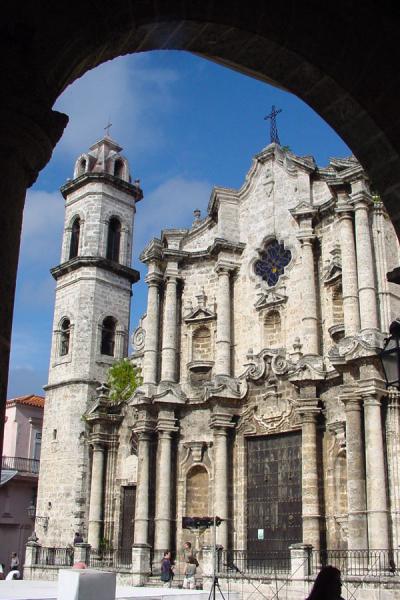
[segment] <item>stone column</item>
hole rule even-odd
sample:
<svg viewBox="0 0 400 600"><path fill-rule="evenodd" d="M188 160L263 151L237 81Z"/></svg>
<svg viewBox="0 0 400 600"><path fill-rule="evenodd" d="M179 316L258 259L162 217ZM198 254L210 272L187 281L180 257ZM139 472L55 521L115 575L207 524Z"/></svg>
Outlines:
<svg viewBox="0 0 400 600"><path fill-rule="evenodd" d="M317 417L320 412L317 399L301 400L301 405L298 410L302 425L302 508L303 530L303 544L312 545L314 549L320 549L320 516L317 461Z"/></svg>
<svg viewBox="0 0 400 600"><path fill-rule="evenodd" d="M230 268L219 262L216 267L218 278L217 301L217 319L216 342L215 374L231 376L231 311Z"/></svg>
<svg viewBox="0 0 400 600"><path fill-rule="evenodd" d="M400 394L398 390L394 388L389 388L388 393L388 408L386 422L386 436L388 471L390 517L393 548L398 548L400 544L400 420Z"/></svg>
<svg viewBox="0 0 400 600"><path fill-rule="evenodd" d="M359 332L360 328L360 319L358 289L357 272L357 265L354 234L353 227L353 221L352 210L350 213L349 207L341 208L340 203L336 211L338 214L338 223L341 253L342 263L342 278L343 304L345 336L352 336Z"/></svg>
<svg viewBox="0 0 400 600"><path fill-rule="evenodd" d="M14 300L23 212L26 191L35 181L39 172L47 163L51 156L54 147L61 136L68 119L66 115L50 110L46 102L40 103L40 90L36 86L34 98L29 97L29 89L23 99L19 90L15 99L8 93L6 105L0 108L0 123L2 134L0 142L1 162L3 175L0 182L0 195L3 199L0 223L0 237L2 244L0 267L0 401L0 450L2 446L5 413Z"/></svg>
<svg viewBox="0 0 400 600"><path fill-rule="evenodd" d="M348 513L348 547L350 550L355 549L363 549L368 547L367 523L366 508L366 490L364 457L362 427L361 402L361 396L350 389L348 392L344 391L339 397L344 404L346 417L346 449L347 471L347 491Z"/></svg>
<svg viewBox="0 0 400 600"><path fill-rule="evenodd" d="M357 257L358 282L361 330L372 329L378 328L377 307L375 284L374 277L372 245L369 221L369 208L371 204L371 200L369 195L365 189L365 185L363 181L358 181L351 186L354 191L351 195L351 201L354 206L355 214L356 249Z"/></svg>
<svg viewBox="0 0 400 600"><path fill-rule="evenodd" d="M88 542L94 550L99 550L99 546L103 521L103 496L104 498L103 488L105 453L105 449L100 443L94 443L93 448L92 467L89 512L88 527Z"/></svg>
<svg viewBox="0 0 400 600"><path fill-rule="evenodd" d="M104 537L112 543L114 538L114 514L113 499L115 487L116 470L116 466L118 447L117 436L113 436L114 439L109 443L107 451L107 460L105 484L104 503Z"/></svg>
<svg viewBox="0 0 400 600"><path fill-rule="evenodd" d="M373 222L372 229L376 259L377 281L377 293L379 300L379 319L381 331L388 333L391 320L391 296L389 288L389 284L386 276L388 269L386 233L387 229L384 206L381 202L374 199L373 210Z"/></svg>
<svg viewBox="0 0 400 600"><path fill-rule="evenodd" d="M231 419L231 415L219 414L212 414L210 426L213 428L214 436L214 513L212 516L217 516L224 520L216 529L216 543L223 546L224 550L228 548L228 519L229 515L228 492L228 429L234 427Z"/></svg>
<svg viewBox="0 0 400 600"><path fill-rule="evenodd" d="M161 381L172 382L176 382L176 371L177 317L177 279L175 276L167 275L166 280L166 284L164 310L163 327L162 350L161 377Z"/></svg>
<svg viewBox="0 0 400 600"><path fill-rule="evenodd" d="M303 354L312 354L319 355L317 301L315 279L315 266L313 248L313 244L315 236L312 234L298 236L302 245L302 260L303 282L302 305L303 343Z"/></svg>
<svg viewBox="0 0 400 600"><path fill-rule="evenodd" d="M138 475L136 495L135 512L134 544L148 544L149 508L149 489L150 467L150 450L151 432L146 430L138 432L139 441L138 448L138 466L137 471Z"/></svg>
<svg viewBox="0 0 400 600"><path fill-rule="evenodd" d="M368 531L369 549L389 549L388 520L388 514L383 443L381 412L381 402L376 390L362 392L364 408L365 449L366 459L367 509Z"/></svg>
<svg viewBox="0 0 400 600"><path fill-rule="evenodd" d="M161 561L162 555L160 554L171 546L172 493L171 495L173 481L172 454L172 433L177 430L174 426L175 419L173 417L169 419L160 418L157 426L158 436L158 442L156 480L155 532L154 547L156 553Z"/></svg>
<svg viewBox="0 0 400 600"><path fill-rule="evenodd" d="M143 369L143 384L157 384L157 369L159 330L159 286L162 278L157 274L152 273L147 276L145 280L148 285L148 301L147 306L146 329Z"/></svg>

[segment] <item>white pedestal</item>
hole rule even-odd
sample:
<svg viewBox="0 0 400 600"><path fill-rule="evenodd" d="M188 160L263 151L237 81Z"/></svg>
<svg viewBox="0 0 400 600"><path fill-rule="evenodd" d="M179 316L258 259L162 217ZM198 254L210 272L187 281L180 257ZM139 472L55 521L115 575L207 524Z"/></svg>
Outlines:
<svg viewBox="0 0 400 600"><path fill-rule="evenodd" d="M114 600L116 593L116 574L112 572L106 572L95 570L86 569L82 570L75 569L59 570L57 596L57 600Z"/></svg>

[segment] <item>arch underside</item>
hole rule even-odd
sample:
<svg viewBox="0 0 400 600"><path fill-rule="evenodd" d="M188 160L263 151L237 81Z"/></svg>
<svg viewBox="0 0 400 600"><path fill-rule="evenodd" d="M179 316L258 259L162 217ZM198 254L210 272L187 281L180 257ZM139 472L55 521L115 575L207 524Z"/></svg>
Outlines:
<svg viewBox="0 0 400 600"><path fill-rule="evenodd" d="M400 195L400 119L396 108L400 79L398 67L399 50L397 42L398 15L377 9L374 3L347 3L340 0L333 5L322 4L315 1L262 4L243 1L210 3L186 2L134 2L128 0L115 5L99 2L94 13L92 3L80 3L78 11L70 5L59 6L45 1L39 6L22 5L17 18L12 8L3 20L5 32L1 42L8 48L2 53L7 59L2 66L4 84L20 101L13 106L21 112L28 114L46 127L51 119L43 119L43 107L51 108L59 94L72 82L97 65L120 55L158 49L175 49L189 51L290 91L302 99L333 127L355 153L380 193L398 232L400 231L398 199ZM49 138L59 137L65 122L60 119L56 126L60 131L50 133ZM23 47L25 52L12 52Z"/></svg>

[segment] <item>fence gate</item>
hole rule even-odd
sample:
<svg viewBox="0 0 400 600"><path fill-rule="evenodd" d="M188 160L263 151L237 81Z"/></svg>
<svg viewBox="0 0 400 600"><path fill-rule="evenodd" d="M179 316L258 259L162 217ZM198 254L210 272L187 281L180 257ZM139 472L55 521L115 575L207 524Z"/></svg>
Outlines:
<svg viewBox="0 0 400 600"><path fill-rule="evenodd" d="M134 538L134 520L135 510L136 490L136 486L125 486L123 489L122 512L121 532L121 549L130 549L132 546Z"/></svg>
<svg viewBox="0 0 400 600"><path fill-rule="evenodd" d="M291 432L284 434L250 438L247 439L247 541L248 555L252 554L255 558L261 554L272 557L276 554L289 556L288 548L290 544L302 542L302 538L301 459L301 432Z"/></svg>

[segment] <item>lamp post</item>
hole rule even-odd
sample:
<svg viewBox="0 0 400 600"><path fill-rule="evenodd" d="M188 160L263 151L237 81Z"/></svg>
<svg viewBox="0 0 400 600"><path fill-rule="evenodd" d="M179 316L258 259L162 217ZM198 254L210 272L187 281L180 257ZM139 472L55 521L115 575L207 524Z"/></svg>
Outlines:
<svg viewBox="0 0 400 600"><path fill-rule="evenodd" d="M33 501L31 501L31 504L27 507L27 511L28 515L32 520L36 520L38 523L42 523L43 528L46 532L48 526L49 518L48 516L42 516L36 515L36 507Z"/></svg>
<svg viewBox="0 0 400 600"><path fill-rule="evenodd" d="M379 356L383 369L386 382L386 387L400 387L400 319L396 319L391 324L389 328L390 336L385 340L385 344Z"/></svg>

